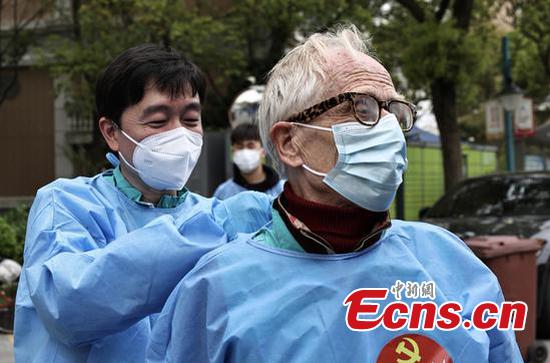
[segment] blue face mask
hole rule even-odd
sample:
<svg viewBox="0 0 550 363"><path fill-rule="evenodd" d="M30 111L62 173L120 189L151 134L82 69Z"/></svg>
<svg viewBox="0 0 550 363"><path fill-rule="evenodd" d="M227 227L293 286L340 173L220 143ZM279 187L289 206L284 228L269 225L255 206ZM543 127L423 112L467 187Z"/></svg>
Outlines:
<svg viewBox="0 0 550 363"><path fill-rule="evenodd" d="M402 181L402 175L407 166L405 137L394 114L388 114L380 119L374 127L369 127L356 122L345 123L334 125L330 128L304 124L294 123L298 126L332 132L339 156L336 165L328 174L316 171L305 164L301 167L318 176L324 177L323 182L339 194L355 204L368 210L378 212L388 210Z"/></svg>

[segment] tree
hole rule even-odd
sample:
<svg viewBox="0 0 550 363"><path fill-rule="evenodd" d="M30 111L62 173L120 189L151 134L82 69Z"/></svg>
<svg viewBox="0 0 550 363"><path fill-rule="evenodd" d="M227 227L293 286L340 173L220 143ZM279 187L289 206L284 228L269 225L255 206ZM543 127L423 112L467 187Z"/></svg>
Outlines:
<svg viewBox="0 0 550 363"><path fill-rule="evenodd" d="M536 102L540 102L544 101L546 97L550 96L550 24L548 20L550 17L550 3L543 1L536 1L532 2L526 2L515 12L517 29L511 36L512 50L511 48L513 72L512 76L514 80L519 86L525 90L527 95L534 98Z"/></svg>
<svg viewBox="0 0 550 363"><path fill-rule="evenodd" d="M145 42L160 43L176 48L200 66L208 79L208 92L203 110L203 123L206 128L228 127L227 114L231 103L239 91L248 86L247 78L252 75L259 81L263 81L268 71L281 57L286 49L295 42L297 34L305 34L327 25L335 24L345 18L370 23L370 12L356 1L336 0L236 0L224 8L218 6L219 2L212 0L182 2L178 0L72 0L70 9L59 9L61 18L71 19L73 31L71 37L53 36L42 49L42 62L57 80L57 91L66 94L65 110L75 119L94 119L94 86L98 74L112 58L126 48ZM105 147L95 126L93 141L90 145L77 147L72 154L76 161L74 166L86 165L76 171L82 174L95 173L104 163ZM95 161L83 163L82 155Z"/></svg>
<svg viewBox="0 0 550 363"><path fill-rule="evenodd" d="M71 19L72 36L51 36L45 46L41 47L41 62L50 72L56 80L57 93L63 92L66 98L65 109L71 118L91 121L96 119L94 99L95 82L102 69L118 54L125 49L146 42L173 46L192 58L213 62L207 57L213 57L216 50L219 67L228 66L228 72L239 67L240 61L231 45L232 39L222 24L214 22L210 16L200 16L195 8L185 9L179 0L106 0L90 1L72 0L70 8L60 8L58 17ZM105 165L104 157L106 149L98 129L94 124L92 144L74 146L70 154L77 174L92 174Z"/></svg>
<svg viewBox="0 0 550 363"><path fill-rule="evenodd" d="M28 51L35 38L31 35L35 22L41 18L52 6L52 1L42 1L32 4L26 3L20 4L19 0L0 0L0 105L4 102L10 93L16 88L21 61L23 57Z"/></svg>
<svg viewBox="0 0 550 363"><path fill-rule="evenodd" d="M470 112L473 107L479 107L483 99L494 89L495 53L496 39L489 21L489 4L483 1L465 0L445 0L428 2L415 0L396 0L385 4L380 15L385 21L375 33L375 43L388 63L402 72L406 81L406 88L411 95L431 98L440 133L444 168L445 188L448 189L462 179L461 131L457 120L462 108Z"/></svg>
<svg viewBox="0 0 550 363"><path fill-rule="evenodd" d="M213 14L215 21L222 23L227 31L231 34L232 46L236 52L235 56L241 61L238 68L229 64L225 65L224 79L214 89L217 105L210 103L207 112L216 110L217 127L227 127L227 112L237 93L248 86L247 79L251 75L260 83L265 82L267 74L288 49L297 42L297 38L318 30L329 27L343 21L351 21L366 24L371 23L371 12L359 3L361 1L336 0L235 0L230 7L217 14ZM210 59L197 59L199 65L210 75L219 74L221 67L211 62L219 63L219 55L214 51L209 54ZM200 0L199 13L204 8L215 9L216 0L206 1Z"/></svg>

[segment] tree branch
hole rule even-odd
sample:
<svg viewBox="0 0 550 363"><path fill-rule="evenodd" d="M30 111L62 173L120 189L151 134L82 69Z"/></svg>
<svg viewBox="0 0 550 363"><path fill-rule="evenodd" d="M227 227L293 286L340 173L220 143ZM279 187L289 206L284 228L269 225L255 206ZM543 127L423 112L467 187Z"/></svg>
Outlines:
<svg viewBox="0 0 550 363"><path fill-rule="evenodd" d="M437 22L441 22L444 15L449 5L450 1L451 0L441 0L439 7L435 15L435 17Z"/></svg>
<svg viewBox="0 0 550 363"><path fill-rule="evenodd" d="M543 65L545 72L546 79L550 79L550 46L548 49L547 47L545 54L540 57L542 57Z"/></svg>
<svg viewBox="0 0 550 363"><path fill-rule="evenodd" d="M12 69L13 74L11 78L4 88L3 86L1 90L0 88L0 105L6 100L10 91L16 84L18 76L18 72L17 68L13 68L15 69ZM4 74L6 74L5 71Z"/></svg>
<svg viewBox="0 0 550 363"><path fill-rule="evenodd" d="M0 90L0 105L5 101L12 88L17 84L19 67L19 63L21 59L27 51L29 44L21 35L31 23L46 12L53 3L52 0L44 0L41 6L30 16L24 19L19 19L19 4L17 0L14 0L12 4L12 14L13 20L10 28L7 34L11 33L4 46L0 51L0 70L4 70L4 75L7 68L3 66L5 62L10 69L11 77L7 83ZM0 0L0 21L3 17L3 13L4 1Z"/></svg>
<svg viewBox="0 0 550 363"><path fill-rule="evenodd" d="M423 10L419 4L414 0L397 0L398 4L399 3L408 10L415 19L419 22L424 22L425 18L425 15Z"/></svg>
<svg viewBox="0 0 550 363"><path fill-rule="evenodd" d="M23 22L18 26L19 29L23 29L29 26L32 21L36 20L36 18L42 15L48 10L50 2L44 2L44 3L34 14L29 17Z"/></svg>
<svg viewBox="0 0 550 363"><path fill-rule="evenodd" d="M541 38L537 36L533 33L526 30L523 30L522 34L528 39L529 39L535 43L538 44L541 40Z"/></svg>
<svg viewBox="0 0 550 363"><path fill-rule="evenodd" d="M544 74L543 76L545 79L550 78L550 47L544 47L542 41L537 42L536 38L531 39L536 43L536 52L543 68Z"/></svg>
<svg viewBox="0 0 550 363"><path fill-rule="evenodd" d="M473 7L473 0L455 0L453 4L453 16L456 22L456 27L463 30L468 30L471 18Z"/></svg>
<svg viewBox="0 0 550 363"><path fill-rule="evenodd" d="M3 0L0 0L0 29L2 29L2 25L3 13L4 4ZM1 57L1 53L0 55Z"/></svg>
<svg viewBox="0 0 550 363"><path fill-rule="evenodd" d="M81 40L80 16L80 13L79 13L81 5L81 1L79 0L72 0L71 3L71 12L73 20L72 28L75 39L79 41Z"/></svg>

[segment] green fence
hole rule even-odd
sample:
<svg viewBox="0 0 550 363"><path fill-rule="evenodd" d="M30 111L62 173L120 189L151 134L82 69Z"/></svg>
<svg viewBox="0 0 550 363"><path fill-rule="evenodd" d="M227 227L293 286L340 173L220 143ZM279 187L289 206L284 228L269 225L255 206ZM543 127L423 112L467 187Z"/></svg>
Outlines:
<svg viewBox="0 0 550 363"><path fill-rule="evenodd" d="M444 193L444 180L442 156L440 147L409 143L407 153L409 162L407 171L404 177L404 218L407 220L417 220L420 209L424 207L428 207L434 204ZM464 166L463 172L466 177L472 177L492 173L497 171L497 147L463 144L462 147ZM390 210L392 216L396 218L395 201Z"/></svg>

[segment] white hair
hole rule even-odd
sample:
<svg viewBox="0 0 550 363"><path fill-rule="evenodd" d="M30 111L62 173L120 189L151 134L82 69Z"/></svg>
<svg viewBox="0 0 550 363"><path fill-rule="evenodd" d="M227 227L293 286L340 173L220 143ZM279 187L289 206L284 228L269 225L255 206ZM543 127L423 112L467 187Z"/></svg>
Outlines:
<svg viewBox="0 0 550 363"><path fill-rule="evenodd" d="M327 51L335 49L340 49L348 53L350 57L356 58L358 53L367 53L367 40L354 25L337 26L334 30L323 33L314 33L303 42L288 52L274 67L270 72L268 81L262 97L258 113L260 136L265 147L280 174L287 175L284 166L281 162L270 138L270 130L275 123L285 120L292 115L306 109L323 100L323 93L326 89L326 83L322 83L328 79L330 70L325 66L327 59Z"/></svg>

